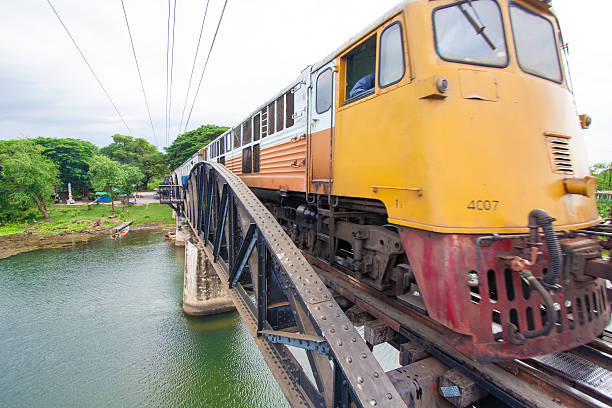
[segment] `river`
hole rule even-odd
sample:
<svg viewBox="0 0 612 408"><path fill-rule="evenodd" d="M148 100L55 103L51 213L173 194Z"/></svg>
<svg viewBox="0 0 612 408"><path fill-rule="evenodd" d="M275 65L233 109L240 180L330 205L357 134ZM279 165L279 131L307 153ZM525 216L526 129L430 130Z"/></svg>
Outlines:
<svg viewBox="0 0 612 408"><path fill-rule="evenodd" d="M244 325L235 313L206 318L189 318L181 310L183 277L184 252L165 241L159 233L131 232L126 239L118 241L109 240L81 247L31 252L0 260L0 407L287 407L288 404Z"/></svg>

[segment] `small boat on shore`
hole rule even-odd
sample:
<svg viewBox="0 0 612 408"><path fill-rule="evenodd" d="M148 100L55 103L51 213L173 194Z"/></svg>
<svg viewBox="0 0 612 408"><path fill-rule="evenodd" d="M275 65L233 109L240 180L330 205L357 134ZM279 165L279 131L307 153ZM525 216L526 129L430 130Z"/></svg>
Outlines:
<svg viewBox="0 0 612 408"><path fill-rule="evenodd" d="M118 226L113 228L113 233L111 234L111 238L114 239L122 239L126 236L128 235L130 227L129 227L132 223L132 221L128 221Z"/></svg>
<svg viewBox="0 0 612 408"><path fill-rule="evenodd" d="M176 239L176 234L173 232L169 232L165 234L164 233L164 237L168 240L172 241Z"/></svg>

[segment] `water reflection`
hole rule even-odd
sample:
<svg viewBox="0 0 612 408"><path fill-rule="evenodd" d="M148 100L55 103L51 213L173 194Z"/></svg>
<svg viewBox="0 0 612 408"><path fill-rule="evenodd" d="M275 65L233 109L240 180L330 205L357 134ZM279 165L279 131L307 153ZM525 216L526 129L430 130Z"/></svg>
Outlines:
<svg viewBox="0 0 612 408"><path fill-rule="evenodd" d="M247 330L236 314L226 314L208 318L187 318L181 312L183 253L163 240L160 234L132 232L124 241L107 240L90 246L31 252L0 261L0 407L113 406L258 407L284 407L288 405Z"/></svg>

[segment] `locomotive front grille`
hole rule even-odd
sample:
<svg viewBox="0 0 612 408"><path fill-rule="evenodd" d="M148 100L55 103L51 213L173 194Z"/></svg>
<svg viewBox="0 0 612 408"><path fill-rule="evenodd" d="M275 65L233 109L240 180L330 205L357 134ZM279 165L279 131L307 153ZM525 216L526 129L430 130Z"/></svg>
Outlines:
<svg viewBox="0 0 612 408"><path fill-rule="evenodd" d="M570 175L574 173L571 151L569 141L569 139L558 137L551 137L547 137L549 148L552 167L554 172L559 174Z"/></svg>

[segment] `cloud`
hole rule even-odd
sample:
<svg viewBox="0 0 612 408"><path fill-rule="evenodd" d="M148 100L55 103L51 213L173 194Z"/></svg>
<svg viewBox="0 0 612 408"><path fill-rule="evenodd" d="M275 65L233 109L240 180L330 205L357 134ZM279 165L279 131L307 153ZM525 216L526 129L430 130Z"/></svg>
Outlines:
<svg viewBox="0 0 612 408"><path fill-rule="evenodd" d="M316 62L396 4L397 0L382 0L375 2L365 0L307 1L264 0L258 1L230 0L201 87L188 127L193 129L203 123L234 125L289 83L308 65ZM0 70L0 140L20 136L81 137L100 145L109 144L114 133L128 133L46 2L38 0L22 0L18 2L0 2L0 12L4 17L0 45L3 61ZM162 146L166 144L166 53L167 3L144 0L130 0L125 3L157 137L152 134L140 87L120 2L63 0L51 0L131 128L134 136L143 137ZM566 41L570 43L572 70L578 111L593 115L593 127L585 132L587 149L591 162L610 160L612 152L608 139L612 129L612 123L605 100L610 93L609 67L612 60L600 28L606 26L611 6L603 0L589 1L589 7L565 0L554 0ZM205 1L177 1L172 98L170 141L177 136ZM184 120L187 116L224 0L210 0L208 15Z"/></svg>

